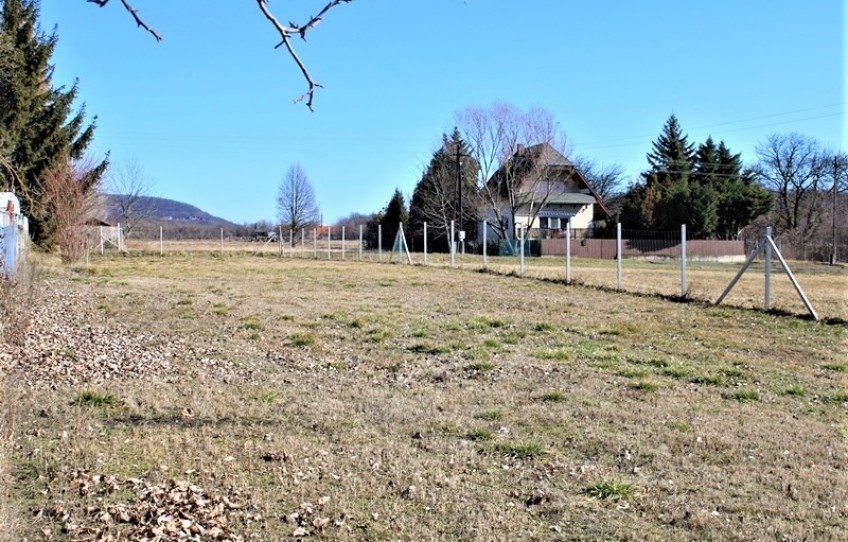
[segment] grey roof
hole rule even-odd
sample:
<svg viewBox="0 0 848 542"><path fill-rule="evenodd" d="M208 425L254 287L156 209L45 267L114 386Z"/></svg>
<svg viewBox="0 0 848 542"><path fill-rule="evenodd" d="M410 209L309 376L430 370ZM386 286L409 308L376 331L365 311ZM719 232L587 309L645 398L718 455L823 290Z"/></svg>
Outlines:
<svg viewBox="0 0 848 542"><path fill-rule="evenodd" d="M594 204L598 202L595 197L589 194L580 193L574 192L576 193L563 193L551 194L547 200L547 204L579 204L583 205L588 204Z"/></svg>
<svg viewBox="0 0 848 542"><path fill-rule="evenodd" d="M563 155L547 143L540 143L526 148L524 152L532 156L536 160L550 167L554 166L565 167L570 167L574 165Z"/></svg>

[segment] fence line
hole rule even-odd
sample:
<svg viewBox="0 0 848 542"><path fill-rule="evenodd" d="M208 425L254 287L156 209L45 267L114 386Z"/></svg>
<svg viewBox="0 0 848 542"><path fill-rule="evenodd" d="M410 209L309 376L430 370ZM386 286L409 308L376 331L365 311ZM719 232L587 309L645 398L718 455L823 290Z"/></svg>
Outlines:
<svg viewBox="0 0 848 542"><path fill-rule="evenodd" d="M736 270L738 266L725 264L738 262L739 256L726 252L741 250L744 259L746 243L741 241L711 241L692 239L684 227L674 235L668 232L654 232L653 239L634 238L632 231L616 229L613 237L589 236L584 232L566 227L563 237L540 240L525 239L526 231L520 231L516 243L503 252L500 244L489 242L485 228L481 228L484 243L471 245L472 251L460 253L455 237L446 244L447 252L431 252L429 243L423 244L423 252L411 253L411 263L509 274L606 287L616 290L710 300L727 284L706 284L704 275L717 269ZM167 232L157 227L156 240L134 238L104 243L104 253L121 249L127 252L163 256L201 252L219 257L260 256L293 259L324 259L335 262L369 262L398 264L407 260L406 254L384 254L382 227L376 228L376 244L370 244L361 225L351 232L343 227L341 232L324 229L302 230L299 239L291 232L286 243L280 235L271 240L246 240L219 228L217 239L191 240L168 239ZM554 256L532 257L535 242L536 250L541 245L541 253ZM599 252L604 258L586 258ZM355 250L350 250L351 242L357 245ZM432 232L425 223L424 231ZM602 249L585 250L594 246ZM491 253L497 247L498 253Z"/></svg>
<svg viewBox="0 0 848 542"><path fill-rule="evenodd" d="M484 268L489 256L516 255L521 260L520 252L527 256L556 256L570 258L610 260L637 258L642 259L731 262L744 262L746 255L757 246L757 241L693 239L688 232L659 232L620 230L620 226L612 233L566 228L561 237L542 239L531 238L532 230L522 230L513 242L501 239L494 242L487 237L489 228L483 220L480 227L483 242L471 241L468 254L458 250L455 225L448 231L447 253L455 266L458 257L467 258L467 254L481 256ZM275 254L281 257L311 256L316 259L319 251L325 251L329 260L348 261L351 242L358 247L354 252L359 260L368 259L376 249L376 261L384 261L383 249L389 247L384 241L381 224L376 228L376 243L367 239L361 224L356 232L343 227L339 233L328 227L316 228L301 230L299 240L289 231L287 244L281 235L275 235L273 239L253 239L218 228L214 237L208 234L190 238L180 234L172 235L160 226L153 230L136 227L128 239L120 225L116 227L104 226L88 226L86 235L88 247L103 254L112 250L158 254L164 256L169 253L214 252L221 256L228 253ZM428 234L433 230L424 224L422 262L427 265L433 252ZM789 259L798 259L794 245L786 248L776 236L775 242ZM830 247L808 247L807 252L819 251L829 256ZM307 237L311 237L312 251L306 251ZM848 256L847 244L838 253ZM570 280L566 269L565 281ZM619 230L621 239L614 233Z"/></svg>

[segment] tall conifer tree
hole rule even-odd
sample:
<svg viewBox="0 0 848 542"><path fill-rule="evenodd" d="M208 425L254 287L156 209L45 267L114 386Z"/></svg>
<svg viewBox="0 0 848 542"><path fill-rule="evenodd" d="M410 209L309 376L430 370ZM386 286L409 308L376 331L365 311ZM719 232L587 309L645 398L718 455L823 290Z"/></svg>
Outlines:
<svg viewBox="0 0 848 542"><path fill-rule="evenodd" d="M474 230L478 215L479 202L476 183L478 168L476 161L470 156L469 150L461 139L459 132L456 128L451 136L443 135L443 144L435 153L415 188L411 198L409 215L410 229L416 249L423 249L423 223L428 222L428 249L448 251L448 239L451 220L456 220L456 230L462 229L461 225L470 230ZM458 199L458 180L461 176L463 199L461 212ZM457 149L460 157L461 173L457 169ZM469 241L473 236L473 231L468 231Z"/></svg>
<svg viewBox="0 0 848 542"><path fill-rule="evenodd" d="M625 196L621 221L628 228L674 230L686 223L689 231L708 237L735 238L743 227L770 208L770 195L755 183L751 174L744 170L740 155L731 153L723 141L716 144L711 136L696 148L682 131L676 118L673 114L666 123L660 136L653 144L647 156L650 169L643 173L644 184L632 185Z"/></svg>
<svg viewBox="0 0 848 542"><path fill-rule="evenodd" d="M683 133L676 116L672 114L664 125L661 135L653 142L651 151L646 155L650 169L642 174L645 183L632 186L626 195L622 210L621 220L625 227L643 229L674 229L690 221L689 209L688 205L690 196L689 178L691 173L694 151L694 146L688 140L688 136Z"/></svg>
<svg viewBox="0 0 848 542"><path fill-rule="evenodd" d="M3 185L16 191L21 198L24 212L30 216L31 233L36 242L45 241L47 217L41 182L43 175L63 161L81 159L94 135L95 123L86 124L84 106L74 112L74 102L77 95L77 83L69 89L52 86L53 66L50 62L57 40L55 31L49 35L43 32L38 23L39 7L37 0L3 0L0 24L0 35L7 48L11 47L11 57L3 57L3 98L0 102L0 150L20 174L20 183L8 172L0 170ZM86 190L96 186L109 163L105 160L95 166L91 174L85 176Z"/></svg>

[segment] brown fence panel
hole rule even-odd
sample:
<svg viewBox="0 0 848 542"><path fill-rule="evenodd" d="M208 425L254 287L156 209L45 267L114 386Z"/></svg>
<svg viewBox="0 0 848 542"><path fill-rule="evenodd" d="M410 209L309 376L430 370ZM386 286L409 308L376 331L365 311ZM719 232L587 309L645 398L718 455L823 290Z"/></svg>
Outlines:
<svg viewBox="0 0 848 542"><path fill-rule="evenodd" d="M678 258L680 254L680 242L662 241L651 239L622 239L622 252L624 257L645 257ZM687 257L692 258L719 258L745 256L745 247L743 241L703 240L699 241L687 241ZM616 239L585 239L571 241L571 256L578 258L601 259L616 259ZM543 256L565 256L565 239L541 239L541 251Z"/></svg>

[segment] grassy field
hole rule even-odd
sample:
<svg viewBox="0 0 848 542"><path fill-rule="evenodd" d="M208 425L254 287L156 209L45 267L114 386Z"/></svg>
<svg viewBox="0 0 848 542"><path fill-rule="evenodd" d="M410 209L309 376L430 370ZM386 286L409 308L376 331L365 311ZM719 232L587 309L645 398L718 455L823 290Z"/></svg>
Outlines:
<svg viewBox="0 0 848 542"><path fill-rule="evenodd" d="M803 268L798 276L825 323L742 308L761 304L762 276L745 278L725 306L675 302L650 294L679 295L679 272L673 264L626 262L625 294L616 293L613 262L576 262L574 278L585 287L476 271L480 261L464 260L461 268L431 267L237 256L96 257L89 266L66 270L42 258L38 317L22 347L6 344L3 392L0 540L87 540L142 539L142 533L184 528L184 539L271 540L843 540L848 529L848 343L846 274L816 267ZM690 297L707 300L717 297L737 268L705 265L692 267ZM543 259L525 273L536 278L561 279L562 261ZM775 306L792 313L804 311L776 279ZM494 271L513 273L514 261L491 262Z"/></svg>
<svg viewBox="0 0 848 542"><path fill-rule="evenodd" d="M231 258L276 257L283 259L304 259L316 261L379 262L403 262L403 257L389 252L363 251L360 256L358 242L348 240L343 247L340 240L331 241L329 256L326 239L319 239L314 246L311 242L291 248L286 243L282 248L277 243L242 242L228 241L222 246L214 241L169 241L163 245L163 257L194 257L226 255ZM792 262L791 267L800 277L801 285L820 317L848 320L848 270L844 265L836 266L805 262ZM622 289L626 292L671 297L682 296L680 262L673 260L624 259ZM734 277L741 265L704 261L688 262L686 298L707 303L716 300ZM572 280L577 284L607 289L618 289L616 261L573 258L572 263ZM723 303L740 307L763 308L763 264L757 260ZM807 314L807 309L775 259L773 269L771 310L796 314ZM481 255L456 255L455 266L467 270L485 270L502 274L520 274L519 257L488 257L485 267ZM565 257L550 257L526 258L524 276L549 280L565 280ZM154 256L160 254L158 241L131 240L126 242L129 255ZM449 254L428 255L428 264L439 267L450 266ZM414 252L411 256L413 263L420 265L424 263L424 254Z"/></svg>

